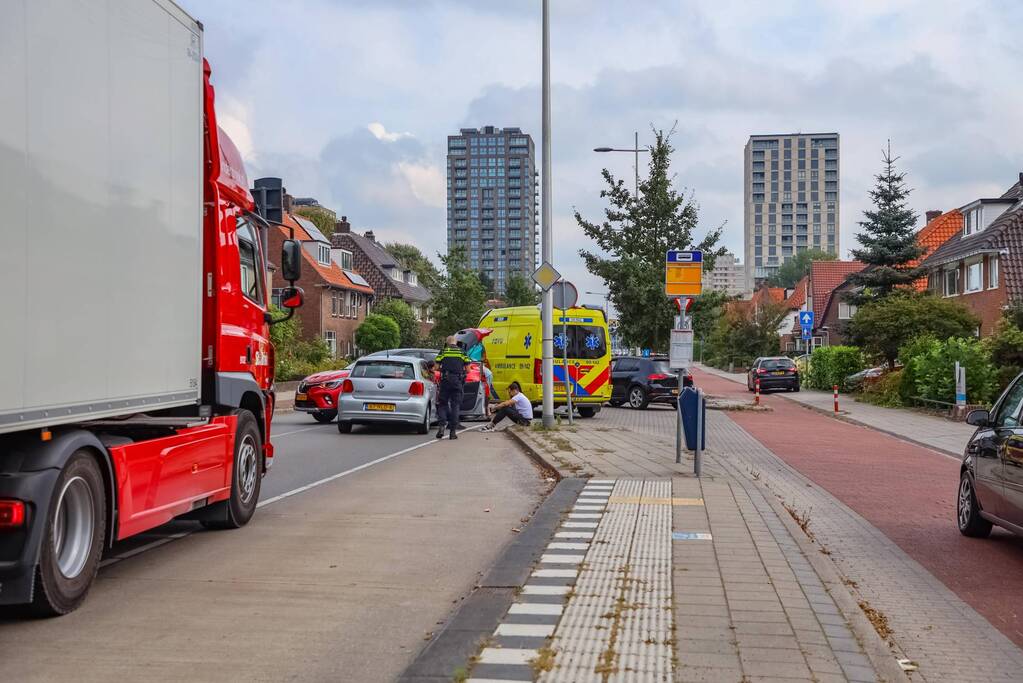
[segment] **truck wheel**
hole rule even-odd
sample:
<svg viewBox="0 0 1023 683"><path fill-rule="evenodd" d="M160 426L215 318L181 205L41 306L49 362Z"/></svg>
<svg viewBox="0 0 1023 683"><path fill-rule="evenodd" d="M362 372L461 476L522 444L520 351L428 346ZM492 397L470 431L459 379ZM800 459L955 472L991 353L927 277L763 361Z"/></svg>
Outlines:
<svg viewBox="0 0 1023 683"><path fill-rule="evenodd" d="M312 415L317 422L323 424L330 423L337 415L337 410L322 410L313 413Z"/></svg>
<svg viewBox="0 0 1023 683"><path fill-rule="evenodd" d="M596 407L589 406L591 407L579 407L578 411L581 418L591 418L595 416L598 411Z"/></svg>
<svg viewBox="0 0 1023 683"><path fill-rule="evenodd" d="M80 450L75 452L67 462L58 478L46 524L39 564L37 568L32 610L41 616L56 616L70 613L83 602L97 573L106 533L106 497L101 470L87 450Z"/></svg>
<svg viewBox="0 0 1023 683"><path fill-rule="evenodd" d="M213 529L233 529L242 527L252 518L258 502L261 485L263 448L262 439L255 417L248 410L240 410L236 412L237 418L232 475L231 495L229 499L218 504L223 506L226 516L219 518L202 520L203 526Z"/></svg>

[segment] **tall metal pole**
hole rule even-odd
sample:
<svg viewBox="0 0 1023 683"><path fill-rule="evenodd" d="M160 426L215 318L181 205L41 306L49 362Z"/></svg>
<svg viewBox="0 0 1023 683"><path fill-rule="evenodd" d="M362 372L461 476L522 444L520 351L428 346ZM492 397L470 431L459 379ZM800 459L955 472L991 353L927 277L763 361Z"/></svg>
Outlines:
<svg viewBox="0 0 1023 683"><path fill-rule="evenodd" d="M634 140L635 162L635 198L638 202L639 189L638 191L639 180L638 163L639 158L638 135L638 131L636 131Z"/></svg>
<svg viewBox="0 0 1023 683"><path fill-rule="evenodd" d="M552 214L551 199L550 85L549 24L549 0L542 0L542 160L541 195L542 217L541 227L542 261L553 264L553 254L551 218ZM543 293L542 306L542 423L545 428L551 428L555 425L553 393L554 386L553 369L553 292L549 289Z"/></svg>

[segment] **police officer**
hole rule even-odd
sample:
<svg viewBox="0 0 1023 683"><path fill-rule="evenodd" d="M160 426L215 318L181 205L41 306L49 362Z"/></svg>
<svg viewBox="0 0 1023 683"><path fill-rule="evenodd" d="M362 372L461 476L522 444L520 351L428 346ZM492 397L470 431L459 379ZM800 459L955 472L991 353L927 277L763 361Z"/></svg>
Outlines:
<svg viewBox="0 0 1023 683"><path fill-rule="evenodd" d="M457 344L455 336L448 336L444 350L435 359L440 371L440 381L439 394L440 400L438 438L443 438L445 423L445 415L450 439L458 439L456 431L459 420L467 367L471 361Z"/></svg>

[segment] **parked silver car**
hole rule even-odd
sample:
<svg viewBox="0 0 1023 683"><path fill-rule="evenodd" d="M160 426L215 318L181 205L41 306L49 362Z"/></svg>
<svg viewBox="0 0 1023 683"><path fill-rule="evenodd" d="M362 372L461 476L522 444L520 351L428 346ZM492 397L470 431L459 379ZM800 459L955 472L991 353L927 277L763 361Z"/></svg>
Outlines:
<svg viewBox="0 0 1023 683"><path fill-rule="evenodd" d="M362 357L350 368L351 372L342 385L338 401L338 429L340 433L350 433L354 424L375 424L392 423L414 425L421 434L427 433L434 418L436 387L425 360L412 356Z"/></svg>

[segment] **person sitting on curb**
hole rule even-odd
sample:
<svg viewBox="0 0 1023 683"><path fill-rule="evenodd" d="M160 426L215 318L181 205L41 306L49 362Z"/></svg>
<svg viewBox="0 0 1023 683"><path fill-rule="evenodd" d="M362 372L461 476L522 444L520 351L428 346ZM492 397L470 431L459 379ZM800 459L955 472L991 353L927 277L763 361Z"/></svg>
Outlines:
<svg viewBox="0 0 1023 683"><path fill-rule="evenodd" d="M518 382L514 381L509 384L508 389L510 399L493 405L497 411L491 421L481 431L493 431L501 420L507 417L517 424L522 425L529 425L533 416L533 409L531 403L522 393Z"/></svg>

